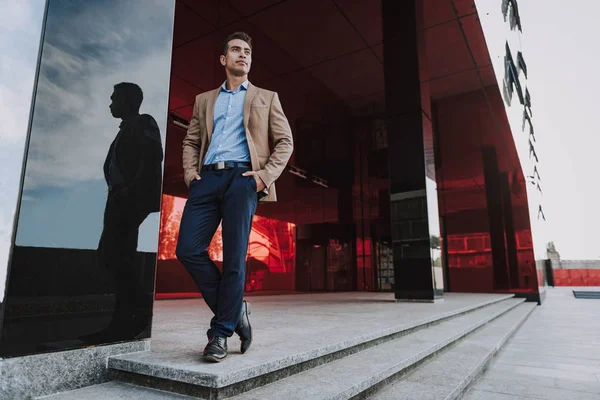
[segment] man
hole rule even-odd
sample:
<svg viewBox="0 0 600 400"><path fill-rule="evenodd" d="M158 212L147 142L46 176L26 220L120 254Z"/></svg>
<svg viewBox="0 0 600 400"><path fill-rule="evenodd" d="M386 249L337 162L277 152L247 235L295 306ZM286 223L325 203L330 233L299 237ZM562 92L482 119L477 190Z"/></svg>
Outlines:
<svg viewBox="0 0 600 400"><path fill-rule="evenodd" d="M184 179L189 188L189 194L182 217L176 254L194 280L206 303L214 314L207 334L209 341L203 353L205 361L220 362L227 356L227 340L235 331L241 338L241 354L248 350L252 340L252 333L248 315L250 311L249 304L243 300L245 276L245 261L252 221L258 201L276 201L275 181L283 171L294 149L291 130L276 93L256 87L247 81L252 59L251 37L239 31L224 40L220 63L225 68L226 80L220 88L196 96L192 118L183 145L183 159ZM208 255L207 249L218 226L222 221L223 269L221 274ZM273 144L273 152L269 147L269 138Z"/></svg>
<svg viewBox="0 0 600 400"><path fill-rule="evenodd" d="M111 274L115 282L115 307L109 327L101 331L81 338L89 342L99 342L107 340L131 340L150 327L152 300L152 288L142 285L142 272L136 262L139 227L149 214L160 210L163 151L159 127L153 117L146 114L140 116L139 112L143 99L143 92L137 84L124 82L115 85L109 108L113 117L122 120L119 126L119 131L109 149L103 168L108 191L104 217L104 224L98 248L99 261Z"/></svg>

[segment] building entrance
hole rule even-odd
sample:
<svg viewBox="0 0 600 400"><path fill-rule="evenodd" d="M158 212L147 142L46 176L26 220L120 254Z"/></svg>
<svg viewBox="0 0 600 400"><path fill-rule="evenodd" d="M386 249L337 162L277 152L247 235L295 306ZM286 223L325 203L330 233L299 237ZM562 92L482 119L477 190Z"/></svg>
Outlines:
<svg viewBox="0 0 600 400"><path fill-rule="evenodd" d="M253 38L253 62L249 77L252 84L278 93L293 132L295 151L286 170L277 181L278 203L259 204L254 222L247 257L246 293L273 293L315 291L389 290L394 276L386 275L387 284L380 285L374 256L375 249L384 254L391 249L386 132L384 126L385 96L381 5L376 2L355 2L289 1L280 3L176 1L161 224L159 240L156 293L158 297L194 296L195 288L183 266L175 258L175 248L179 222L187 194L181 168L181 145L197 94L220 86L225 78L224 68L218 62L224 38L235 31L244 31ZM223 257L219 228L208 251L219 267ZM380 236L373 240L371 230L376 226ZM322 26L317 31L308 26Z"/></svg>

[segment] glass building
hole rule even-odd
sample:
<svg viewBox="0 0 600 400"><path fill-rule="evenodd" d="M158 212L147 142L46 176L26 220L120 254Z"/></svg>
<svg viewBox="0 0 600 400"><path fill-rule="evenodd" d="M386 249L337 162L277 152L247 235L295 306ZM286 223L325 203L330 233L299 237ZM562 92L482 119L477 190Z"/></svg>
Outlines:
<svg viewBox="0 0 600 400"><path fill-rule="evenodd" d="M253 38L253 64L249 79L257 86L278 92L293 131L295 151L287 168L278 181L278 202L258 206L247 256L246 293L263 294L347 291L386 291L397 300L436 302L447 292L513 293L541 303L544 292L545 239L539 168L525 57L520 48L521 23L515 1L429 0L93 0L48 0L36 28L41 34L38 59L31 57L34 86L29 117L21 120L22 135L14 135L4 172L3 235L0 280L2 284L0 358L11 358L150 338L154 299L199 297L193 282L175 256L179 222L187 194L181 162L181 147L196 95L221 85L225 75L218 61L222 40L233 31L245 31ZM157 170L129 214L119 216L107 209L106 157L120 128L120 120L111 115L111 96L121 81L143 90L140 129L153 136L153 148L130 147L120 162ZM128 245L110 246L112 227L128 225ZM476 10L480 3L490 3L505 16L492 20ZM208 250L217 264L223 259L219 232ZM109 326L120 326L119 334L103 334ZM489 36L487 31L506 32L502 37ZM131 217L141 211L142 220Z"/></svg>

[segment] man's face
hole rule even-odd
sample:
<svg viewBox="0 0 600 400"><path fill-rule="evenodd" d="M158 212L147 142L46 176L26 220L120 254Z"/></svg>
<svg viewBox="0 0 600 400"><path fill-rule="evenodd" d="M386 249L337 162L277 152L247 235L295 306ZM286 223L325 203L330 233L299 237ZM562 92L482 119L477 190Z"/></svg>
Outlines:
<svg viewBox="0 0 600 400"><path fill-rule="evenodd" d="M120 95L117 91L113 91L113 92L110 98L111 99L111 103L109 107L111 113L114 118L121 118L125 116L127 108L125 102L124 96Z"/></svg>
<svg viewBox="0 0 600 400"><path fill-rule="evenodd" d="M227 54L220 57L221 64L234 76L243 76L249 73L251 65L251 49L247 42L240 39L234 39L228 42L228 49Z"/></svg>

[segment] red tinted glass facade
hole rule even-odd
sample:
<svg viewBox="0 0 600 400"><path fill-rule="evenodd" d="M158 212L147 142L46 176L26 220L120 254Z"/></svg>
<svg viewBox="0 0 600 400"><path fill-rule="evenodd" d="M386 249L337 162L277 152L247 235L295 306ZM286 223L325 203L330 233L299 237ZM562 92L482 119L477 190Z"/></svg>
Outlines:
<svg viewBox="0 0 600 400"><path fill-rule="evenodd" d="M441 160L439 183L440 214L445 222L448 263L448 289L452 291L477 292L510 291L537 291L537 280L529 220L525 182L516 151L512 145L511 133L506 118L502 118L504 110L497 86L484 91L473 92L438 100L436 104ZM486 103L486 95L491 103L491 110Z"/></svg>
<svg viewBox="0 0 600 400"><path fill-rule="evenodd" d="M265 5L252 2L218 2L177 1L171 85L163 209L157 278L157 294L191 293L197 290L173 254L178 219L187 194L181 173L181 143L196 94L219 86L225 77L217 61L223 36L239 29L254 37L254 60L249 80L258 86L277 91L294 133L295 151L287 171L277 180L278 203L259 205L248 253L247 292L270 293L308 291L363 290L395 290L398 277L409 294L413 282L434 276L433 291L497 292L538 290L531 239L525 182L473 1L443 4L429 0L410 2L400 6L393 2L314 1ZM219 263L219 231L210 249L214 259ZM413 93L420 93L416 117L410 117ZM403 139L409 131L416 132L417 147ZM422 186L425 194L412 200L404 198ZM384 66L400 63L396 73L389 74ZM423 240L423 249L409 246Z"/></svg>

